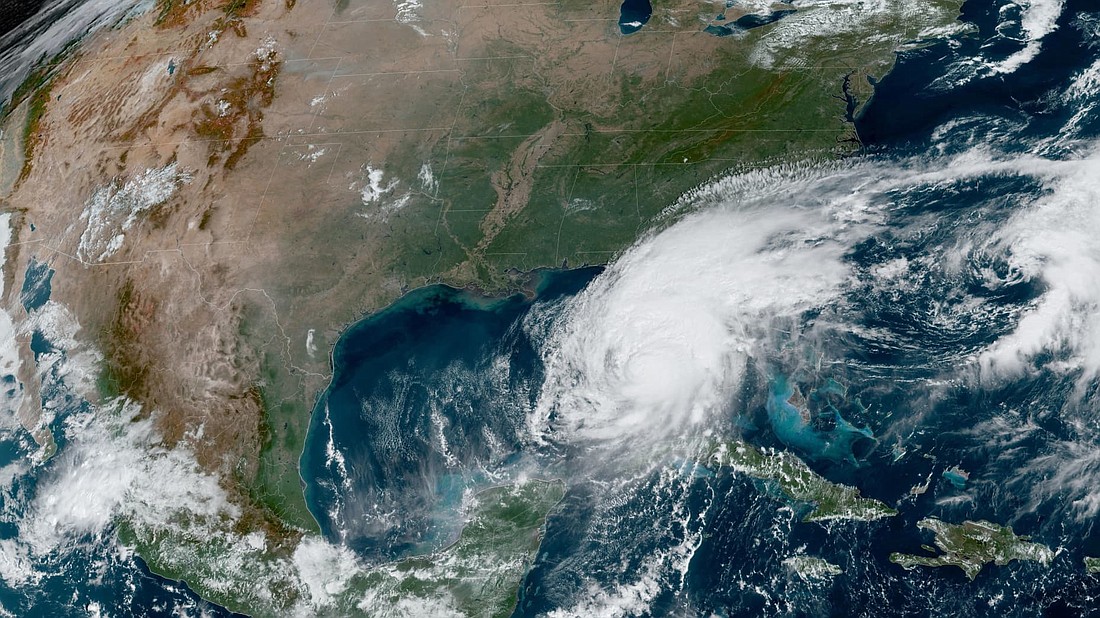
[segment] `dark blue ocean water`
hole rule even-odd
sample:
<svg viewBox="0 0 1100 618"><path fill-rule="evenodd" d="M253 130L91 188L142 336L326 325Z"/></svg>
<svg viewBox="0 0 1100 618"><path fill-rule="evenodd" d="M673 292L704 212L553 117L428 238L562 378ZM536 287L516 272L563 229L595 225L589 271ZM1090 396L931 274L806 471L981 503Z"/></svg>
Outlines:
<svg viewBox="0 0 1100 618"><path fill-rule="evenodd" d="M113 528L69 540L70 545L45 558L33 560L35 570L43 574L40 580L18 583L0 578L0 607L11 615L31 617L80 616L95 615L95 607L103 611L104 615L127 616L204 616L217 617L237 615L202 599L183 582L167 580L151 572L138 556L120 555ZM42 351L58 351L40 331L35 331L36 355L42 382L41 395L44 408L56 411L55 428L74 415L89 412L89 404L78 396L65 383L65 362L39 362ZM0 469L23 466L34 460L39 449L27 432L17 428L1 428L0 433ZM39 478L56 465L56 460L35 464L30 474L17 474L2 498L24 509L39 493ZM2 517L0 521L0 542L11 542L20 538L19 520ZM70 444L66 432L54 431L58 452L64 451ZM4 376L5 387L16 385L14 376ZM0 502L5 514L13 512L9 503Z"/></svg>
<svg viewBox="0 0 1100 618"><path fill-rule="evenodd" d="M537 352L519 323L535 302L555 302L580 290L600 269L589 268L539 276L531 295L517 294L501 299L488 299L441 285L415 290L389 307L353 326L334 347L334 378L313 413L307 447L300 462L308 504L327 535L371 556L389 558L437 547L455 534L453 514L465 490L489 484L491 472L506 468L518 451L524 416L537 392L530 388L540 377ZM341 462L330 457L333 448L343 456Z"/></svg>
<svg viewBox="0 0 1100 618"><path fill-rule="evenodd" d="M693 543L694 554L681 574L654 576L655 596L646 602L652 614L836 616L1078 616L1100 614L1100 578L1084 573L1082 557L1100 554L1100 535L1063 499L1043 492L1044 472L1026 473L1030 466L1081 434L1063 415L1075 376L1040 370L1008 383L983 386L948 380L933 390L918 385L935 383L967 358L1015 330L1020 315L1047 291L1040 279L1012 277L1005 257L972 254L961 272L939 266L945 249L981 240L969 234L1005 221L1046 192L1038 180L1020 175L994 173L960 182L925 185L897 193L886 229L847 251L845 260L857 277L835 319L859 328L839 330L803 353L757 359L725 419L755 445L792 450L821 474L898 508L899 516L871 523L803 524L806 505L793 505L765 484L722 470L686 469L678 482L657 471L611 488L597 481L579 481L551 516L534 567L525 579L515 616L535 616L588 599L592 585L609 591L642 579L654 562L671 564L674 548ZM334 384L315 412L303 468L312 507L329 535L371 555L423 550L454 532L432 518L454 506L460 487L478 487L532 455L521 439L522 416L536 398L541 371L536 348L521 326L528 312L566 302L594 272L549 274L547 280L569 282L527 298L519 296L492 302L439 286L416 292L353 328L337 346ZM1006 153L1037 151L1052 158L1068 155L1067 146L1049 141L1078 110L1054 96L1099 56L1094 30L1083 24L1100 6L1080 0L1067 0L1067 9L1033 61L1009 75L983 74L980 65L1001 61L1020 49L1005 2L970 0L962 14L979 32L899 53L896 69L876 84L874 95L854 121L867 151L886 159L959 153L980 140ZM929 515L953 522L988 518L1059 550L1051 566L1022 562L984 569L973 582L954 568L905 570L889 562L890 552L918 553L932 540L915 525ZM825 582L802 579L781 564L792 553L820 556L844 571ZM901 260L911 265L904 294L872 285L874 270ZM367 504L416 514L394 526L368 512ZM1097 138L1100 117L1078 121L1074 129L1081 140ZM326 454L329 434L346 459L347 478ZM995 272L1007 283L992 289L982 278ZM381 523L362 527L350 524L354 517Z"/></svg>
<svg viewBox="0 0 1100 618"><path fill-rule="evenodd" d="M891 291L855 284L844 320L867 330L837 333L814 351L764 360L750 372L730 413L750 443L794 451L820 473L899 508L901 515L876 523L800 523L809 507L789 504L774 488L728 471L685 471L682 483L669 483L660 471L634 479L608 506L608 490L599 481L579 481L552 515L535 564L524 583L516 616L533 616L576 603L594 582L613 590L623 574L643 574L652 559L698 534L702 537L679 586L670 584L648 604L655 615L685 611L724 616L788 615L805 616L1070 616L1090 614L1100 596L1100 580L1083 572L1082 558L1100 549L1100 537L1052 500L1030 508L1027 503L1040 477L1018 486L1017 470L1074 432L1049 410L1063 402L1072 377L1040 373L998 388L948 387L934 399L910 386L946 373L963 356L993 343L1016 327L1012 309L1026 307L1044 293L1043 285L1023 280L990 291L979 283L977 270L963 277L933 268L912 272L920 282L901 303ZM435 548L456 531L445 523L464 489L481 487L525 457L530 447L517 439L541 378L537 346L523 326L526 315L568 302L598 271L548 272L536 294L492 301L439 285L417 291L352 328L336 346L334 383L316 410L303 466L312 508L329 536L376 558ZM1041 190L1032 180L996 175L969 186L933 186L906 196L895 211L896 225L851 250L846 258L857 275L902 257L916 263L954 241L976 211L988 221L1009 216ZM982 519L1005 523L1061 551L1049 567L1023 561L986 569L971 583L956 569L903 570L889 561L890 552L917 552L932 540L918 531L916 521L931 515L950 521ZM801 579L780 564L796 549L843 567L844 573L824 584ZM1034 422L1039 428L1007 450L971 430L989 422ZM962 315L950 323L935 320L934 306L964 306L981 296L993 313ZM378 520L367 506L380 503L400 514L397 525L356 526L353 519ZM908 221L932 216L937 222L919 236L893 234ZM347 477L327 454L329 436L345 458ZM846 362L822 367L814 353L844 355ZM890 333L887 346L855 332ZM972 472L962 485L948 472L956 467ZM997 271L1008 267L994 259L977 265ZM924 457L901 457L897 445ZM911 489L927 483L927 490L915 496Z"/></svg>
<svg viewBox="0 0 1100 618"><path fill-rule="evenodd" d="M855 122L860 138L867 147L891 148L897 151L922 151L933 145L946 147L948 152L965 147L968 130L994 134L995 144L1006 149L1028 150L1035 147L1031 139L1011 139L1056 135L1077 110L1050 99L1048 95L1066 86L1072 76L1096 61L1100 45L1093 25L1100 5L1096 0L1066 0L1055 30L1044 38L1039 56L1011 74L981 74L976 63L1003 60L1026 45L1005 29L1003 17L1012 4L1004 0L970 0L963 5L961 19L978 27L978 35L958 36L899 54L894 68L876 84L873 97ZM945 122L972 119L975 127L963 124L952 138L933 144L931 133ZM1092 118L1088 120L1094 132L1100 119Z"/></svg>
<svg viewBox="0 0 1100 618"><path fill-rule="evenodd" d="M1100 616L1100 579L1083 571L1083 556L1100 554L1100 534L1057 495L1043 495L1043 484L1056 470L1020 473L1083 433L1063 415L1075 376L1039 370L1007 383L978 387L947 379L933 394L923 387L1014 329L1020 314L1047 291L1037 279L1012 279L1004 257L975 255L961 272L942 268L943 249L975 240L966 230L1007 219L1046 190L1034 178L994 174L897 193L886 230L849 249L844 259L855 275L846 304L830 317L850 326L798 353L759 359L751 365L723 420L754 445L792 450L819 473L900 509L900 516L871 523L803 524L806 505L792 504L771 486L724 470L710 470L672 459L655 471L617 482L581 476L551 516L534 566L523 582L515 616L537 616L588 597L592 586L610 590L642 580L657 590L647 604L652 615L801 616ZM418 290L350 328L335 347L333 381L314 411L301 469L309 504L326 536L375 561L439 548L458 532L457 512L466 493L549 463L548 476L568 466L525 441L523 424L543 378L539 342L523 324L526 318L568 303L600 270L541 273L527 293L493 300L438 285ZM1073 147L1052 140L1079 109L1057 97L1076 73L1100 58L1095 29L1081 25L1100 16L1099 3L1071 0L1036 59L1010 75L982 75L980 63L1000 61L1022 48L1003 0L969 0L962 14L979 32L900 53L896 68L881 80L854 123L868 152L885 159L944 155L984 142L1006 153L1035 151L1057 159ZM82 540L82 549L48 558L50 574L32 587L0 582L0 605L19 616L81 615L95 601L121 615L229 615L199 598L183 584L156 577L135 557L118 558L108 532ZM1051 566L1022 562L987 568L971 583L955 568L904 571L887 560L892 551L915 553L931 541L915 524L927 515L949 520L990 519L1060 550ZM805 581L781 563L794 553L819 556L844 569L827 581ZM45 369L45 398L62 419L86 409L62 384L56 369ZM871 285L869 272L900 259L912 264L904 293ZM23 289L26 309L40 308L49 296L50 273L43 263L27 271ZM24 432L0 432L0 467L28 459L35 448ZM682 571L669 567L645 580L653 563L671 564L680 546L695 548ZM624 2L620 23L649 20L651 6ZM25 502L36 494L35 476L17 478L10 495ZM1081 140L1100 136L1100 118L1092 114L1074 126ZM983 283L981 272L999 273L1009 283L993 289ZM34 346L43 360L56 351L40 332ZM18 536L16 521L0 521L0 541ZM956 466L971 473L964 484L950 473ZM1079 405L1097 408L1095 392Z"/></svg>

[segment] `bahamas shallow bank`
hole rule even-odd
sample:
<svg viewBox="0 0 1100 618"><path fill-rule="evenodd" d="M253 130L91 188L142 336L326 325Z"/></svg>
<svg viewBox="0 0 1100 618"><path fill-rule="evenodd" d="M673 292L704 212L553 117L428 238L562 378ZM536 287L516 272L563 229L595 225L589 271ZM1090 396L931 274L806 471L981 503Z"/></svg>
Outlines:
<svg viewBox="0 0 1100 618"><path fill-rule="evenodd" d="M725 37L706 32L719 9L732 21L759 8L672 2L628 38L618 33L616 4L565 3L528 7L195 0L72 14L103 28L63 52L63 34L28 34L49 57L11 94L3 143L5 381L3 574L11 612L74 594L82 608L129 599L141 607L210 609L201 598L256 615L477 613L634 614L684 610L782 613L828 586L840 598L902 608L953 607L952 582L916 566L959 565L989 599L1042 597L1062 585L1074 604L1092 597L1082 564L1092 536L1068 531L1096 511L1089 406L1097 377L1092 203L1096 202L1095 63L1065 64L1013 114L928 120L931 136L856 158L858 115L865 135L888 133L866 77L884 75L883 101L895 80L930 78L928 109L937 109L936 88L958 93L1003 82L1005 101L1023 96L1012 80L1095 25L1066 5L1039 1L1007 12L981 5L958 22L958 3L803 3L770 24ZM329 404L339 385L340 342L395 311L393 300L437 282L501 296L523 285L533 268L607 264L569 292L498 301L454 293L502 330L431 366L387 367L374 400L357 381L342 422ZM743 572L722 556L748 551L730 531L737 512L765 547ZM1009 26L1021 32L1014 47L981 46ZM935 532L938 554L920 556L919 524ZM304 499L298 457L316 465ZM1022 403L1008 396L1021 379L1036 396ZM932 477L958 468L970 476L936 485ZM422 467L367 460L383 451ZM710 582L693 564L725 564ZM397 356L415 358L412 343L396 340ZM975 441L983 459L960 460Z"/></svg>

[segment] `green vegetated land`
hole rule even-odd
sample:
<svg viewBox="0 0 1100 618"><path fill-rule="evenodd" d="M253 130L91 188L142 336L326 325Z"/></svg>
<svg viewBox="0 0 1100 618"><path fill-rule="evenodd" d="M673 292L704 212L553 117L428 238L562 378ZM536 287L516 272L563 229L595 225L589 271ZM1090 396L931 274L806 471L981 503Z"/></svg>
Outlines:
<svg viewBox="0 0 1100 618"><path fill-rule="evenodd" d="M296 549L273 547L258 533L247 534L243 523L229 521L224 515L198 516L167 521L123 521L119 536L145 559L153 571L173 579L181 579L204 598L256 616L278 616L304 612L313 615L423 616L446 610L457 616L509 616L517 603L519 587L537 552L547 516L564 496L565 488L562 482L532 480L517 484L490 488L477 494L458 539L438 552L374 566L362 565L345 550L337 549L312 536L304 538Z"/></svg>
<svg viewBox="0 0 1100 618"><path fill-rule="evenodd" d="M935 537L934 543L940 554L932 556L924 556L896 553L892 553L889 560L906 568L952 566L962 569L969 579L974 579L986 564L991 563L1002 566L1016 560L1033 561L1048 565L1054 557L1054 552L1046 546L1028 541L1028 537L1016 535L1011 528L986 521L965 521L960 524L951 524L935 518L926 518L917 523L919 528L931 531ZM934 548L925 546L929 552L936 552Z"/></svg>
<svg viewBox="0 0 1100 618"><path fill-rule="evenodd" d="M653 225L653 218L686 191L727 170L755 167L785 161L832 157L853 152L851 127L844 124L844 103L840 99L842 73L832 83L808 71L784 74L742 66L728 50L716 49L719 60L711 72L688 85L671 83L652 85L624 76L606 114L580 108L553 109L559 101L539 96L539 83L504 84L497 79L475 80L476 87L491 86L458 122L463 134L440 142L431 160L444 162L435 203L425 203L422 224L403 227L405 234L393 237L387 250L398 256L400 273L412 281L442 276L455 269L450 278L496 291L511 286L511 270L525 271L541 267L605 262ZM416 240L421 233L432 238Z"/></svg>
<svg viewBox="0 0 1100 618"><path fill-rule="evenodd" d="M369 241L370 269L341 271L337 261L367 245L359 228L333 216L329 235L312 228L310 265L335 266L325 284L358 288L354 310L373 311L405 289L440 280L496 293L515 288L521 273L535 268L605 262L663 220L658 215L687 191L725 172L849 155L860 146L849 119L846 92L863 103L871 93L866 77L887 72L898 44L918 38L922 29L954 23L961 1L920 2L890 2L881 16L838 32L814 32L764 65L749 59L755 47L785 24L780 22L734 38L709 37L697 23L679 32L694 41L691 55L677 55L674 45L657 57L651 31L620 38L610 20L601 42L615 57L588 59L583 42L568 49L544 49L544 36L530 32L509 39L503 30L479 52L498 60L466 62L454 83L422 79L426 93L401 101L404 116L442 130L404 134L384 170L410 193L406 205L389 215ZM465 615L508 615L515 603L517 590L536 552L546 517L565 492L563 484L536 482L484 491L456 543L434 554L357 570L319 598L301 561L303 548L317 541L315 524L306 507L298 470L312 404L324 381L294 369L266 304L242 318L242 336L264 353L264 373L258 382L266 415L261 467L250 496L298 531L265 533L260 522L213 514L178 514L162 521L121 521L120 534L157 572L186 581L204 597L256 615L279 615L304 604L321 613L349 614L364 597L373 599L373 607L413 612L418 600L443 600ZM806 519L875 519L895 514L888 506L821 477L793 455L761 450L739 443L726 446L724 463L778 489L787 499L813 505ZM23 137L27 176L60 56L31 76L14 100L27 103ZM308 291L321 278L314 269L274 268L289 290ZM425 162L433 169L434 183L416 183ZM247 13L253 3L233 1L226 13ZM820 5L802 13L827 15L834 8ZM591 8L587 3L564 2L560 10ZM164 20L184 4L165 2Z"/></svg>
<svg viewBox="0 0 1100 618"><path fill-rule="evenodd" d="M616 66L590 62L583 42L559 51L529 32L509 38L504 30L474 54L499 59L464 62L456 84L435 76L418 78L418 95L402 101L404 118L422 119L425 126L450 125L449 130L402 134L394 154L384 162L386 178L399 180L406 200L398 212L369 226L386 231L371 236L335 217L325 230L325 246L312 249L343 265L336 283L376 290L356 302L365 311L375 310L409 288L439 281L499 293L514 290L523 273L537 268L606 263L648 230L666 223L660 213L690 189L730 171L848 156L860 147L848 114L845 85L858 110L872 94L868 78L889 71L898 45L918 39L924 29L954 25L961 3L955 0L891 4L882 14L834 33L812 30L795 46L777 53L768 67L752 61L752 52L784 22L756 29L741 37L715 38L685 25L677 35L692 46L686 58L665 47L673 35L645 31L621 38L611 26L599 36L615 41ZM309 521L293 465L302 450L311 402L319 387L302 383L276 351L268 360L269 442L257 491L300 526ZM348 265L346 253L376 242L369 267ZM307 289L314 281L294 281L296 269L290 264L283 271L288 288ZM805 14L826 25L833 7L808 8ZM426 186L416 180L425 163L434 171L434 185ZM399 285L382 290L379 281Z"/></svg>
<svg viewBox="0 0 1100 618"><path fill-rule="evenodd" d="M896 515L897 511L878 500L862 497L857 488L832 482L813 471L807 464L791 453L770 449L760 449L741 441L732 441L717 445L710 458L719 465L763 482L777 489L779 494L785 499L810 505L810 510L804 517L804 521L847 520L870 521Z"/></svg>

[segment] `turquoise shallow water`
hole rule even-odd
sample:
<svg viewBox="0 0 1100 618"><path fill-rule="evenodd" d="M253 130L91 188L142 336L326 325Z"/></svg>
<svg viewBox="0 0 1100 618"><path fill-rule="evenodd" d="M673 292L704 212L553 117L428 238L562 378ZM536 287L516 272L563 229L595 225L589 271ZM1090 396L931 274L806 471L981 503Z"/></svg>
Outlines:
<svg viewBox="0 0 1100 618"><path fill-rule="evenodd" d="M729 428L755 446L789 450L831 481L849 485L899 511L898 516L871 522L803 523L808 506L789 502L772 486L725 469L710 469L682 453L637 453L650 467L600 477L605 462L577 457L567 471L570 491L550 517L538 555L521 588L516 616L539 616L566 607L588 616L605 607L637 605L642 615L793 616L1086 616L1100 614L1100 580L1084 570L1083 557L1100 554L1100 537L1087 508L1095 498L1097 379L1089 379L1077 404L1081 333L1068 333L1062 346L1027 359L1020 375L1002 381L973 379L975 358L1015 334L1020 319L1049 296L1048 259L1020 267L1020 243L989 242L1055 197L1070 202L1093 182L1067 176L1071 190L1030 169L1079 160L1100 135L1100 108L1063 96L1083 68L1095 63L1100 19L1093 3L1071 0L1035 62L1010 75L979 74L983 63L1000 61L1020 47L998 34L1011 12L1004 2L968 2L965 13L981 32L907 50L855 123L872 152L853 168L839 163L825 185L860 170L851 192L815 186L804 189L821 206L852 202L881 217L873 233L838 252L849 276L839 296L768 332L768 344L757 348L713 427L717 435ZM336 377L312 418L310 442L302 461L311 506L328 536L373 559L436 548L456 533L462 502L469 491L519 472L557 474L567 467L541 468L553 447L525 439L524 420L538 397L543 378L538 331L524 328L526 317L558 308L595 276L595 272L554 274L536 296L487 300L441 286L420 290L350 329L336 348ZM972 582L957 568L906 570L890 560L891 552L921 554L933 541L916 523L930 516L950 523L988 519L1059 551L1049 565L1029 561L986 567ZM842 572L814 581L791 569L789 559L803 556L823 559ZM585 392L570 403L573 426L584 425ZM1057 236L1064 226L1039 219L1026 227ZM795 292L782 280L751 294ZM752 256L708 268L754 268ZM893 174L903 179L876 194L875 183ZM571 350L599 370L600 356ZM968 152L966 174L951 155ZM615 302L637 301L637 297L606 296ZM973 154L976 143L997 151ZM833 242L810 235L805 243Z"/></svg>
<svg viewBox="0 0 1100 618"><path fill-rule="evenodd" d="M839 306L822 309L838 328L811 363L800 351L761 360L730 400L730 425L752 444L794 451L819 473L898 508L900 516L875 522L803 523L806 505L788 503L774 487L676 454L629 478L589 478L577 469L566 498L552 514L534 566L523 581L516 616L538 616L563 608L642 605L650 615L787 616L1086 616L1100 615L1100 579L1085 572L1082 557L1100 555L1100 535L1089 507L1097 486L1097 380L1086 380L1079 404L1075 347L1084 331L1068 335L1065 348L1043 352L1017 379L974 385L953 373L962 363L1014 331L1019 317L1051 291L1042 275L1021 274L1012 264L1018 246L982 251L991 230L1057 193L1044 179L989 166L959 181L921 182L880 198L891 203L882 231L844 253L854 281ZM351 328L337 347L334 382L315 412L302 467L311 505L327 535L372 560L430 550L447 542L461 526L461 510L471 491L523 473L559 472L540 466L543 447L525 442L523 423L541 384L539 333L523 327L528 316L559 307L597 275L590 270L547 274L533 294L491 299L439 286L416 291ZM1019 11L1002 0L970 0L963 14L980 32L902 51L896 69L883 79L855 124L876 166L919 157L938 169L951 168L949 156L982 145L1003 161L1025 154L1059 162L1090 156L1100 132L1096 92L1070 98L1070 82L1097 61L1100 8L1093 0L1069 0L1035 60L1009 75L981 71L1021 48ZM117 554L108 528L75 540L57 553L30 557L43 577L32 585L0 580L0 606L16 615L88 615L94 602L118 615L222 615L226 612L199 600L184 584L155 577L135 557ZM973 582L952 568L907 571L887 560L890 552L920 553L932 540L915 523L929 516L952 522L988 518L1059 550L1051 565L1018 562L985 568ZM0 541L19 542L21 519L63 471L56 460L13 475L0 526ZM0 430L0 468L26 464L36 450L25 431ZM43 396L60 421L86 407L50 373ZM826 559L844 572L823 580L808 580L784 565L790 556ZM24 279L26 308L42 307L49 295L49 274L40 264ZM1057 228L1093 230L1086 218L1059 218ZM55 350L40 332L33 344L43 363ZM18 71L0 71L0 90L17 81ZM887 286L879 275L886 269L898 274ZM74 447L59 433L60 454ZM27 66L3 55L0 66Z"/></svg>
<svg viewBox="0 0 1100 618"><path fill-rule="evenodd" d="M867 428L855 426L843 416L840 408L853 407L859 413L865 413L859 401L848 401L845 387L828 378L823 384L815 386L806 396L784 375L774 377L767 400L766 408L772 431L785 446L812 460L820 460L857 465L874 447L875 442L872 432Z"/></svg>

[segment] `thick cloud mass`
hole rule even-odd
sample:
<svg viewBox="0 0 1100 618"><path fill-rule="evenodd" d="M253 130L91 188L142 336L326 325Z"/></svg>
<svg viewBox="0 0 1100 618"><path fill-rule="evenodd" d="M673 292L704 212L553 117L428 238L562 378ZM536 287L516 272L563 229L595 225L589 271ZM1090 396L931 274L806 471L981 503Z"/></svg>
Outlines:
<svg viewBox="0 0 1100 618"><path fill-rule="evenodd" d="M748 359L776 353L779 333L789 340L823 328L856 329L862 301L850 295L855 277L872 289L898 287L899 276L915 268L936 270L947 281L977 268L976 255L1008 264L1005 278L989 273L988 290L1029 280L1040 286L1041 296L1013 313L1019 320L1004 327L1004 335L955 367L959 378L980 384L1043 368L1079 372L1083 389L1100 374L1100 252L1095 247L1100 225L1094 204L1100 203L1100 165L1095 158L1067 163L1027 157L1007 158L977 148L949 159L892 161L872 160L808 169L773 170L720 180L686 197L682 205L697 211L628 250L564 310L529 327L546 333L543 351L547 374L538 403L529 417L529 430L536 440L613 444L640 439L655 441L690 433L728 405ZM925 202L949 203L975 182L1010 183L1022 178L1042 188L1007 217L996 215L997 202L965 205L975 216L908 264L905 259L855 273L849 256L858 244L871 236L917 234L937 217ZM960 290L959 310L980 311L988 300ZM1044 361L1053 353L1059 363Z"/></svg>
<svg viewBox="0 0 1100 618"><path fill-rule="evenodd" d="M773 206L727 204L689 217L632 248L566 308L544 349L547 377L537 406L529 420L535 435L583 441L615 442L620 438L656 438L689 432L727 404L746 362L777 328L797 328L801 314L835 301L849 273L842 259L853 229L831 207Z"/></svg>

